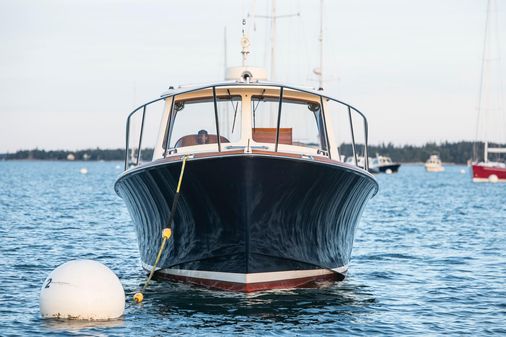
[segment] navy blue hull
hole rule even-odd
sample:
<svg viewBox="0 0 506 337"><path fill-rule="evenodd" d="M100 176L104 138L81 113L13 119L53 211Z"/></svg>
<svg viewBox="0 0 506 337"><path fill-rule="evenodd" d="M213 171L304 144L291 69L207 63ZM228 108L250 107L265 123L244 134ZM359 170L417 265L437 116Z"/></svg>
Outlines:
<svg viewBox="0 0 506 337"><path fill-rule="evenodd" d="M382 173L386 173L388 169L392 173L397 173L401 165L402 164L396 163L394 164L388 165L384 165L377 168L378 171Z"/></svg>
<svg viewBox="0 0 506 337"><path fill-rule="evenodd" d="M159 264L160 268L170 268L238 273L254 273L343 267L349 263L356 226L366 203L377 191L377 184L372 175L341 165L283 157L248 155L239 155L188 160L173 226L173 234ZM182 162L161 161L129 171L119 178L115 186L117 193L124 199L136 228L142 262L149 266L154 263L161 240L161 232L167 225Z"/></svg>

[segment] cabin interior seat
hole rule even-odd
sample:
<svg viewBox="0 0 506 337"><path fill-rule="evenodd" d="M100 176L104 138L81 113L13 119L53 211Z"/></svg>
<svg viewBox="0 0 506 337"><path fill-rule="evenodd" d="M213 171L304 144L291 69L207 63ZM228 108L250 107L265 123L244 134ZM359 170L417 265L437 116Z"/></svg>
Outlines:
<svg viewBox="0 0 506 337"><path fill-rule="evenodd" d="M253 128L252 131L253 141L260 143L276 143L277 128ZM279 144L293 145L292 142L292 128L279 128Z"/></svg>
<svg viewBox="0 0 506 337"><path fill-rule="evenodd" d="M198 143L198 135L187 135L182 137L176 142L175 147L176 148L184 147L188 146L203 145ZM212 134L208 134L208 142L205 144L213 144L217 143L217 135ZM223 143L230 143L230 141L226 138L222 136L220 136L220 142Z"/></svg>

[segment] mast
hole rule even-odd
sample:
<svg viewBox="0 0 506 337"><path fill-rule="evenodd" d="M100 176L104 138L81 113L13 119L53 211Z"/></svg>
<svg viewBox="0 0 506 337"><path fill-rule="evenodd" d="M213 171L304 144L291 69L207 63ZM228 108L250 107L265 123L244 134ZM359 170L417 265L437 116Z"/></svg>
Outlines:
<svg viewBox="0 0 506 337"><path fill-rule="evenodd" d="M320 35L319 39L320 43L320 61L318 79L319 77L319 89L323 89L323 6L324 0L320 0Z"/></svg>
<svg viewBox="0 0 506 337"><path fill-rule="evenodd" d="M224 30L224 78L226 78L228 64L227 55L227 29L225 25Z"/></svg>
<svg viewBox="0 0 506 337"><path fill-rule="evenodd" d="M276 46L277 24L277 20L283 18L288 18L296 16L300 16L300 12L292 14L288 14L278 15L276 9L276 0L271 0L271 15L254 15L254 18L270 19L271 25L271 54L270 59L271 57L270 74L270 80L275 80L276 74Z"/></svg>
<svg viewBox="0 0 506 337"><path fill-rule="evenodd" d="M480 115L482 114L482 99L484 83L485 78L484 77L487 65L487 44L489 32L489 26L491 6L491 0L487 0L487 8L486 13L485 28L483 44L482 57L482 61L480 78L480 82L478 98L478 111L476 121L476 133L475 138L476 140L473 146L473 161L477 162L478 158L476 144L478 140L479 136ZM487 144L485 144L485 153L487 148ZM484 154L485 157L488 155ZM485 162L487 161L485 158Z"/></svg>
<svg viewBox="0 0 506 337"><path fill-rule="evenodd" d="M271 25L271 55L270 76L270 80L273 81L276 79L276 45L277 23L277 19L284 18L288 18L296 16L300 16L299 12L292 14L278 15L276 12L276 0L271 0L271 15L256 15L256 18L270 19ZM270 117L271 125L274 125L276 121L276 113L275 109L271 106L270 113Z"/></svg>
<svg viewBox="0 0 506 337"><path fill-rule="evenodd" d="M317 76L318 80L318 88L319 90L323 90L323 40L323 15L324 11L323 9L324 5L324 1L320 0L320 27L319 40L318 38L319 44L319 66L313 69L313 73Z"/></svg>
<svg viewBox="0 0 506 337"><path fill-rule="evenodd" d="M484 37L478 103L478 111L476 123L476 141L481 140L484 142L484 161L488 163L488 153L506 153L506 148L497 147L494 143L502 144L504 135L506 135L506 123L502 100L503 86L501 72L501 55L498 22L498 13L497 2L493 0L488 0L485 27L485 33ZM477 160L476 142L473 147L473 161ZM480 140L480 131L482 134ZM492 147L489 146L491 142Z"/></svg>
<svg viewBox="0 0 506 337"><path fill-rule="evenodd" d="M270 78L272 81L275 80L275 54L276 34L276 23L277 19L276 14L276 0L272 0L271 19L271 71Z"/></svg>

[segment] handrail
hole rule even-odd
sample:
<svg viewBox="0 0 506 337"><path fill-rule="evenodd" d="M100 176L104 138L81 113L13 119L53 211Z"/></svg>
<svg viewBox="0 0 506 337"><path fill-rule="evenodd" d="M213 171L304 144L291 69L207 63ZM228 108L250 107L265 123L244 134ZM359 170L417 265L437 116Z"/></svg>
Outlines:
<svg viewBox="0 0 506 337"><path fill-rule="evenodd" d="M369 169L368 154L368 123L367 119L364 114L352 106L345 103L339 103L344 104L356 112L362 117L364 125L364 149L365 165L365 169L368 170Z"/></svg>
<svg viewBox="0 0 506 337"><path fill-rule="evenodd" d="M219 134L216 88L231 86L238 86L253 87L258 86L263 87L267 86L272 87L278 87L280 90L280 103L278 109L277 132L276 136L275 151L278 151L279 139L279 132L281 112L281 108L284 90L287 89L318 96L320 97L321 111L323 119L325 137L324 137L327 147L328 157L331 158L331 145L329 141L327 126L327 120L323 106L323 98L347 107L349 116L352 139L352 150L355 161L355 165L358 166L355 136L352 118L352 113L355 113L362 117L364 132L364 152L365 160L364 169L368 170L369 166L368 159L368 124L366 116L359 110L353 106L337 99L330 97L319 92L293 86L267 82L259 83L244 83L234 82L232 83L220 83L192 88L185 90L175 91L141 105L128 114L126 125L125 169L126 171L130 165L139 165L141 158L141 147L144 134L144 125L148 106L152 104L178 95L195 92L212 87L215 112L215 118L218 137L218 149L221 153L221 144ZM133 115L142 110L142 116L141 127L138 144L138 149L135 163L129 163L129 158L130 126ZM169 133L172 126L172 116L174 109L174 98L171 105L166 132ZM167 134L167 145L171 135ZM164 150L164 157L167 155Z"/></svg>
<svg viewBox="0 0 506 337"><path fill-rule="evenodd" d="M275 152L278 152L279 139L280 133L280 127L281 117L282 105L284 89L283 87L280 87L280 92L278 108L277 124L276 133Z"/></svg>
<svg viewBox="0 0 506 337"><path fill-rule="evenodd" d="M169 113L167 126L165 134L166 136L166 138L164 138L165 144L163 155L164 158L166 158L167 152L168 148L169 150L169 146L170 134L169 133L171 130L173 119L173 115L175 103L174 95L171 102L171 107Z"/></svg>
<svg viewBox="0 0 506 337"><path fill-rule="evenodd" d="M139 139L137 154L137 158L136 165L138 165L140 161L141 150L141 146L143 134L145 117L146 110L146 106L143 107L142 118L141 127Z"/></svg>
<svg viewBox="0 0 506 337"><path fill-rule="evenodd" d="M365 164L365 168L368 172L369 168L368 155L368 123L366 118L364 116L364 138L365 144L364 151L364 155L367 159Z"/></svg>
<svg viewBox="0 0 506 337"><path fill-rule="evenodd" d="M213 94L213 99L215 116L216 130L217 136L218 152L221 152L221 144L219 127L218 112L217 104L216 91L216 87L213 86L212 90Z"/></svg>
<svg viewBox="0 0 506 337"><path fill-rule="evenodd" d="M124 168L126 171L129 167L128 156L129 158L129 151L130 121L133 115L142 109L145 112L147 106L162 100L166 100L166 97L161 97L156 99L155 99L148 102L138 107L131 112L129 114L127 118L126 125L126 137L125 158L125 163ZM138 144L140 144L142 139L140 139ZM139 162L138 159L136 164L137 166ZM141 138L142 136L142 131L141 133Z"/></svg>
<svg viewBox="0 0 506 337"><path fill-rule="evenodd" d="M327 120L325 114L323 100L322 96L320 96L320 112L323 119L324 137L326 144L326 149L325 149L328 153L329 160L330 159L332 159L331 154L331 147L328 135Z"/></svg>
<svg viewBox="0 0 506 337"><path fill-rule="evenodd" d="M355 140L353 123L351 111L350 107L348 105L348 111L350 127L352 140L352 151L355 162L355 165L359 166L356 150L356 145ZM367 161L367 158L366 159Z"/></svg>

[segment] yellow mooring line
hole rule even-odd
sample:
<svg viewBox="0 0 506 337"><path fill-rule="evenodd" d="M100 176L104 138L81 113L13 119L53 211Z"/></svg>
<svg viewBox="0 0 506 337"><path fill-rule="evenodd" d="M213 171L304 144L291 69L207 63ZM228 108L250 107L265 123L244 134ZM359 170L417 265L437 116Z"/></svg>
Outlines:
<svg viewBox="0 0 506 337"><path fill-rule="evenodd" d="M177 187L176 192L174 198L168 225L169 227L162 229L162 241L155 262L145 283L140 292L138 292L132 297L136 303L141 303L144 297L143 294L149 283L156 269L158 263L167 241L171 236L172 232L171 227L179 196L180 189L182 182L185 168L186 164L187 156L184 156L183 158L181 170Z"/></svg>

